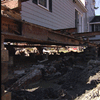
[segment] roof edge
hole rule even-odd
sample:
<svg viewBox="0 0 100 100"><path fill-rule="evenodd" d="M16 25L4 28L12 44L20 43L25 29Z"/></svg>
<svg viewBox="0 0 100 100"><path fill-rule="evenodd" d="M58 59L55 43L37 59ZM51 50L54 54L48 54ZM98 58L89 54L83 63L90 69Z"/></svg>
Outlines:
<svg viewBox="0 0 100 100"><path fill-rule="evenodd" d="M81 9L85 12L87 12L87 10L84 5L80 0L76 0L76 2L78 5L78 7L79 5Z"/></svg>

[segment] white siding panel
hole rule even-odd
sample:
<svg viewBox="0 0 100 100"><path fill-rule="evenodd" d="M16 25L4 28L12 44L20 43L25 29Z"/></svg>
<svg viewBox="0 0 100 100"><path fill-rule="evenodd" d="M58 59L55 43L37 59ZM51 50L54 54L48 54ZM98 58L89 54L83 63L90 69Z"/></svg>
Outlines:
<svg viewBox="0 0 100 100"><path fill-rule="evenodd" d="M53 29L57 29L70 28L74 28L75 26L75 4L70 0L52 0L52 12L50 12L33 3L32 4L32 0L28 0L30 1L24 2L22 4L22 9L21 14L22 20L28 21L28 22L40 25L46 27ZM79 7L78 9L80 9Z"/></svg>

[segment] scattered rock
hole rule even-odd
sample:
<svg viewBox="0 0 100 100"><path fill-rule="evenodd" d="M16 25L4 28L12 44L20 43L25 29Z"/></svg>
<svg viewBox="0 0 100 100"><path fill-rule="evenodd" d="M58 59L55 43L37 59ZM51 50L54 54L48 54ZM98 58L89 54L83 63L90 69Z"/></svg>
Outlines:
<svg viewBox="0 0 100 100"><path fill-rule="evenodd" d="M72 67L82 69L83 71L84 67L80 65L79 65L75 65Z"/></svg>
<svg viewBox="0 0 100 100"><path fill-rule="evenodd" d="M61 73L59 72L57 72L53 75L56 77L61 76Z"/></svg>
<svg viewBox="0 0 100 100"><path fill-rule="evenodd" d="M17 75L24 74L25 74L25 70L18 70L14 71L14 74L19 74Z"/></svg>
<svg viewBox="0 0 100 100"><path fill-rule="evenodd" d="M42 78L44 80L42 81L51 82L52 80L52 83L58 85L59 87L59 89L55 89L51 87L47 88L40 87L36 90L32 92L22 91L12 91L12 100L33 100L34 97L34 100L54 100L52 99L59 100L96 100L100 95L100 93L97 92L100 91L100 90L97 84L99 84L100 82L100 61L96 60L91 60L87 62L89 63L84 62L85 60L85 56L84 59L81 57L83 57L81 52L81 54L78 58L78 55L80 54L71 52L71 55L73 55L68 57L64 54L62 53L60 57L55 60L55 59L52 61L48 63L42 64L33 65L29 70L16 71L14 73L22 74L23 73L27 73L16 81L11 88L17 87L16 88L24 86L37 81L37 80ZM97 85L97 86L98 87L93 90L92 89ZM87 91L83 96L82 94L87 90ZM89 91L91 90L92 92ZM73 56L74 54L74 58ZM83 62L81 61L83 60ZM97 88L98 90L96 90Z"/></svg>
<svg viewBox="0 0 100 100"><path fill-rule="evenodd" d="M96 60L90 60L88 63L88 65L95 65L100 66L100 61Z"/></svg>

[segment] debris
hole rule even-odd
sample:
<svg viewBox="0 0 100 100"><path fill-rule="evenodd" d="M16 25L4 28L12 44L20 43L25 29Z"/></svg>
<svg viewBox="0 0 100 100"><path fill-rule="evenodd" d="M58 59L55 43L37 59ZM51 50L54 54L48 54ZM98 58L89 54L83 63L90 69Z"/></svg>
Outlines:
<svg viewBox="0 0 100 100"><path fill-rule="evenodd" d="M98 84L96 88L93 88L93 89L86 92L81 96L75 99L76 100L100 100L100 84Z"/></svg>
<svg viewBox="0 0 100 100"><path fill-rule="evenodd" d="M100 82L100 61L91 59L86 61L82 58L84 53L82 53L80 54L71 52L72 55L75 55L73 56L67 56L70 54L64 55L66 54L58 55L60 56L54 59L46 61L44 60L40 63L38 62L29 67L21 69L22 70L16 70L14 73L19 75L18 79L13 85L9 85L10 88L6 90L8 90L12 91L12 96L13 100L21 100L19 99L25 100L25 99L29 100L33 100L34 97L34 100L56 100L90 100L89 99L92 100L94 97L94 100L96 100L97 97L98 99L98 95L97 91L96 93L94 92L92 90L94 88L98 88L98 86L97 86ZM28 89L29 86L31 90L35 90L33 91L29 91L29 87ZM20 76L20 75L24 74L24 76ZM41 85L42 83L43 81L43 85ZM91 90L92 91L92 92L89 91ZM90 92L90 94L88 94L89 92ZM85 96L87 94L88 96ZM89 98L87 99L86 98L86 97ZM38 87L37 89L35 88ZM90 96L88 95L92 95ZM86 91L88 92L85 92Z"/></svg>
<svg viewBox="0 0 100 100"><path fill-rule="evenodd" d="M8 91L10 89L16 89L17 87L17 89L24 84L25 86L25 82L27 84L29 80L34 81L32 82L39 80L42 76L41 71L37 69L33 70L32 70L28 73L19 79L9 88L8 87Z"/></svg>
<svg viewBox="0 0 100 100"><path fill-rule="evenodd" d="M96 60L90 60L88 63L88 65L95 65L100 66L100 61Z"/></svg>
<svg viewBox="0 0 100 100"><path fill-rule="evenodd" d="M41 61L38 60L39 63L42 63L47 61L49 59L45 59Z"/></svg>
<svg viewBox="0 0 100 100"><path fill-rule="evenodd" d="M83 70L85 68L83 66L79 65L73 65L74 68L78 68Z"/></svg>
<svg viewBox="0 0 100 100"><path fill-rule="evenodd" d="M18 70L14 71L14 74L19 74L17 75L24 74L25 74L25 70Z"/></svg>
<svg viewBox="0 0 100 100"><path fill-rule="evenodd" d="M54 76L57 77L57 76L61 76L61 73L60 72L56 72Z"/></svg>
<svg viewBox="0 0 100 100"><path fill-rule="evenodd" d="M37 64L39 65L33 65L30 69L30 70L38 68L39 69L46 67L42 64Z"/></svg>

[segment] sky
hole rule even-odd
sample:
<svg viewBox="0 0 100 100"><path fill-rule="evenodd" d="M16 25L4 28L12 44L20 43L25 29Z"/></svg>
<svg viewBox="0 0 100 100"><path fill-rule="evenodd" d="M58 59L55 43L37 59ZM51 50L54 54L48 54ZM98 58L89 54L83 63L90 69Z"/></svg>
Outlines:
<svg viewBox="0 0 100 100"><path fill-rule="evenodd" d="M95 0L96 2L95 7L99 7L96 11L95 9L95 15L100 15L100 4L100 0Z"/></svg>
<svg viewBox="0 0 100 100"><path fill-rule="evenodd" d="M100 15L100 0L94 0L96 1L95 6L95 7L99 7L99 8L95 10L95 15ZM85 6L85 0L81 0L83 3Z"/></svg>

